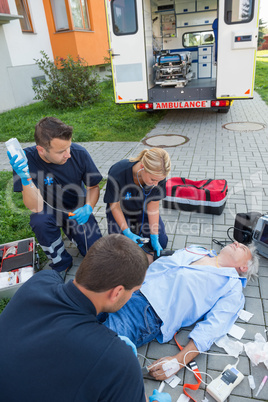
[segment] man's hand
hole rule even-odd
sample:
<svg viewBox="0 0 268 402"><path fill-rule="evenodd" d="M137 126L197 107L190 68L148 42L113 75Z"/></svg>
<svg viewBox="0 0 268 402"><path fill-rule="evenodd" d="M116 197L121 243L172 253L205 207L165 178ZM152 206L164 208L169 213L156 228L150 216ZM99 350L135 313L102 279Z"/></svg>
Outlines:
<svg viewBox="0 0 268 402"><path fill-rule="evenodd" d="M29 172L29 168L26 159L19 159L17 162L18 155L14 155L13 158L8 150L7 153L11 165L13 169L17 174L20 178L23 186L26 186L30 184L31 178Z"/></svg>
<svg viewBox="0 0 268 402"><path fill-rule="evenodd" d="M79 225L81 225L87 222L93 210L91 206L92 205L86 204L83 207L79 208L73 212L74 214L74 215L69 217L69 219L75 219Z"/></svg>
<svg viewBox="0 0 268 402"><path fill-rule="evenodd" d="M151 234L150 237L152 247L156 252L158 257L160 257L160 251L163 250L163 249L160 244L159 242L159 238L158 234Z"/></svg>
<svg viewBox="0 0 268 402"><path fill-rule="evenodd" d="M171 402L171 396L167 393L161 393L159 392L155 389L153 392L152 396L149 397L149 402Z"/></svg>
<svg viewBox="0 0 268 402"><path fill-rule="evenodd" d="M160 359L150 366L148 366L149 372L149 374L157 380L162 381L168 378L178 372L180 369L182 367L174 356L169 356Z"/></svg>
<svg viewBox="0 0 268 402"><path fill-rule="evenodd" d="M128 229L123 230L123 234L127 237L129 238L136 243L141 247L143 246L143 243L138 244L137 241L139 239L141 239L141 237L137 235L132 232L131 232L130 228L126 228Z"/></svg>

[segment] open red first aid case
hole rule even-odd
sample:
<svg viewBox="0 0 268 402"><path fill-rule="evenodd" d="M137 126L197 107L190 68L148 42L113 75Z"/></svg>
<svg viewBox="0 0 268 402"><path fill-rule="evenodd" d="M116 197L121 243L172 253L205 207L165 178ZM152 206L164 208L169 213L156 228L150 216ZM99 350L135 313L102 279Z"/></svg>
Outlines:
<svg viewBox="0 0 268 402"><path fill-rule="evenodd" d="M0 299L12 297L19 287L34 274L35 254L35 238L29 238L0 245L0 260L1 258L0 267Z"/></svg>
<svg viewBox="0 0 268 402"><path fill-rule="evenodd" d="M166 185L166 197L163 201L163 207L165 208L178 209L186 211L194 211L202 213L213 214L220 215L224 209L227 198L227 194L228 190L227 181L223 179L210 179L195 181L179 177L174 177L167 180Z"/></svg>

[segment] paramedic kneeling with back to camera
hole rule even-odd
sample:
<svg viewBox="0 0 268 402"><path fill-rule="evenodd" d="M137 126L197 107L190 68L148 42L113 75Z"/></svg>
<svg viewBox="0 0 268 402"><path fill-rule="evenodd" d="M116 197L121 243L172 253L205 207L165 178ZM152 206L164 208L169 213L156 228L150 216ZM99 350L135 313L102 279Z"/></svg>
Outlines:
<svg viewBox="0 0 268 402"><path fill-rule="evenodd" d="M74 280L65 284L60 276L52 270L45 270L37 273L20 288L0 315L0 360L2 369L0 375L1 401L16 402L20 401L57 402L95 402L99 401L114 402L145 402L143 379L138 359L133 352L134 347L128 339L122 340L115 333L98 322L96 315L102 312L115 312L127 302L135 290L139 289L144 279L148 263L145 253L129 239L121 235L110 235L97 240L90 249L79 267ZM149 401L172 402L168 393L159 393L155 390Z"/></svg>
<svg viewBox="0 0 268 402"><path fill-rule="evenodd" d="M30 218L30 225L36 236L41 247L51 261L50 267L61 272L64 277L72 264L72 256L65 250L60 230L61 227L68 238L76 243L80 253L84 256L87 250L101 235L97 222L92 212L99 197L99 183L102 177L88 152L80 145L72 143L72 127L53 117L45 117L38 122L35 128L35 136L36 146L29 147L24 150L29 163L22 159L18 160L16 156L11 157L8 152L10 163L14 171L14 192L22 192L24 205L33 212ZM31 178L30 181L23 170L27 168ZM68 212L73 212L73 216L68 217Z"/></svg>
<svg viewBox="0 0 268 402"><path fill-rule="evenodd" d="M126 335L138 348L156 338L161 343L169 342L180 328L190 326L197 322L194 328L189 335L189 343L177 354L163 359L150 367L150 374L159 380L164 380L166 376L167 365L162 367L167 360L177 359L175 371L176 372L201 352L207 351L216 340L227 334L238 317L238 313L244 307L244 300L243 289L246 285L248 279L257 275L258 269L258 259L256 255L254 246L248 247L240 243L236 242L223 248L218 255L199 246L193 246L177 251L171 256L159 258L150 265L143 284L139 291L134 293L131 298L118 312L110 314L104 324L108 327L121 335Z"/></svg>
<svg viewBox="0 0 268 402"><path fill-rule="evenodd" d="M155 250L159 257L161 250L167 246L168 238L166 234L164 224L159 214L159 203L166 195L166 178L170 171L171 167L169 154L164 150L160 148L152 148L148 150L146 148L135 158L118 162L111 167L108 173L108 178L104 200L107 205L106 211L108 224L108 233L122 233L138 244L141 240L141 237L150 238L149 248Z"/></svg>

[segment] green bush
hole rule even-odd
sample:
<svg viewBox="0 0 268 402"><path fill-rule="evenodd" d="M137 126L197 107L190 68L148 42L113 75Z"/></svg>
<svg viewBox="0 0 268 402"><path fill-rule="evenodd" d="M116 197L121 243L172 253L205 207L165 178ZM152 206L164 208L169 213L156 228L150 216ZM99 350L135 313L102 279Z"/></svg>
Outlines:
<svg viewBox="0 0 268 402"><path fill-rule="evenodd" d="M10 300L11 299L5 298L4 299L0 299L0 313L2 312Z"/></svg>
<svg viewBox="0 0 268 402"><path fill-rule="evenodd" d="M87 105L96 101L100 93L100 89L96 72L94 67L89 67L84 59L78 57L76 61L70 56L63 58L56 57L54 62L50 60L47 54L43 51L40 51L43 57L40 59L34 59L39 68L45 73L46 79L34 83L33 88L35 95L34 99L46 101L53 107L61 109Z"/></svg>

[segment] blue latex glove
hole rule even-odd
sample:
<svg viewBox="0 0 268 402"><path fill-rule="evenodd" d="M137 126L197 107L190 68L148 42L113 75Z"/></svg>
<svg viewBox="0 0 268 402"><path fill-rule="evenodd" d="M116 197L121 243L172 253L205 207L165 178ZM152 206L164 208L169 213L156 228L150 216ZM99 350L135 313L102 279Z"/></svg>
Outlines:
<svg viewBox="0 0 268 402"><path fill-rule="evenodd" d="M130 228L128 228L123 231L123 233L124 235L132 240L133 240L136 244L138 239L141 239L141 237L137 235L132 232L131 232ZM138 244L141 248L143 245L143 243L139 244Z"/></svg>
<svg viewBox="0 0 268 402"><path fill-rule="evenodd" d="M88 220L93 210L91 206L92 205L86 204L84 206L79 208L73 212L74 214L74 216L70 216L69 219L75 219L79 225L85 224Z"/></svg>
<svg viewBox="0 0 268 402"><path fill-rule="evenodd" d="M157 253L158 258L160 255L160 251L163 250L163 249L160 244L159 242L159 238L158 234L151 234L150 236L151 244L153 248Z"/></svg>
<svg viewBox="0 0 268 402"><path fill-rule="evenodd" d="M16 160L18 157L18 155L14 155L13 158L8 150L7 153L11 165L13 169L17 174L20 178L23 186L26 186L30 184L31 178L29 173L29 169L27 161L24 159L19 159L17 162ZM26 172L23 170L24 168L26 171ZM27 170L25 169L26 167L27 169Z"/></svg>
<svg viewBox="0 0 268 402"><path fill-rule="evenodd" d="M164 402L171 402L171 396L167 393L163 393L157 392L159 391L155 389L153 392L152 396L149 397L149 402L155 402L153 401Z"/></svg>
<svg viewBox="0 0 268 402"><path fill-rule="evenodd" d="M120 339L126 343L126 344L132 348L133 352L135 355L136 357L137 355L137 349L135 345L128 337L124 336L118 335Z"/></svg>

